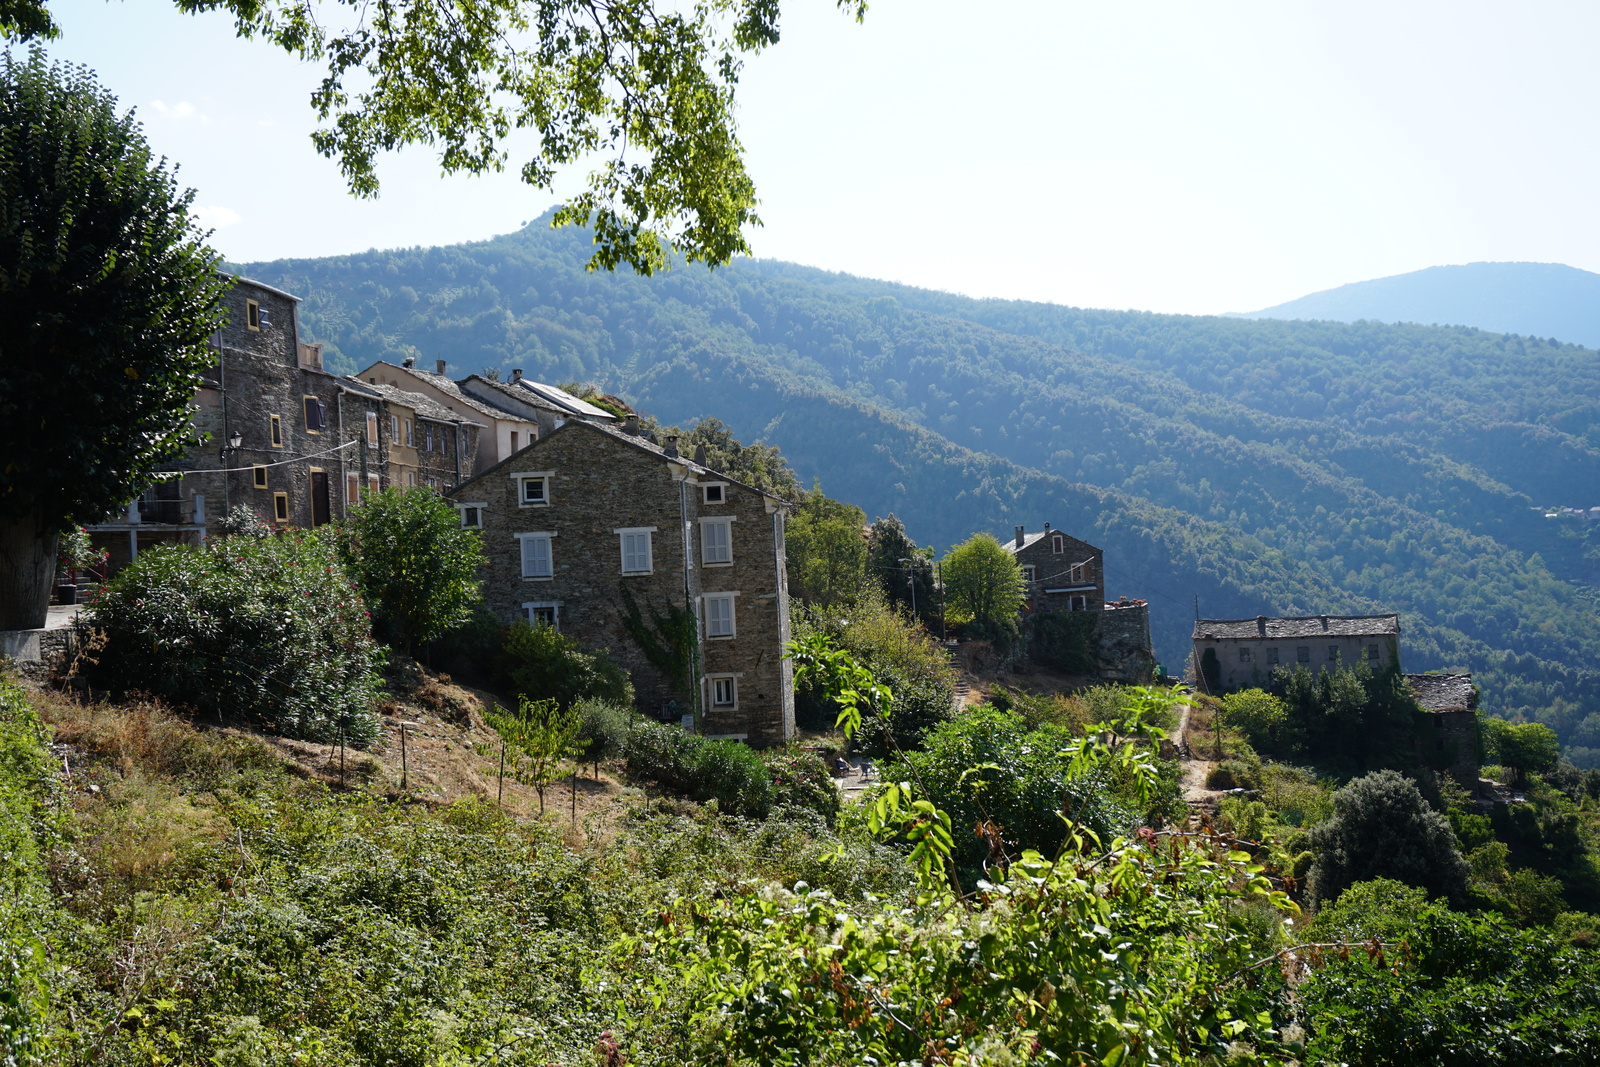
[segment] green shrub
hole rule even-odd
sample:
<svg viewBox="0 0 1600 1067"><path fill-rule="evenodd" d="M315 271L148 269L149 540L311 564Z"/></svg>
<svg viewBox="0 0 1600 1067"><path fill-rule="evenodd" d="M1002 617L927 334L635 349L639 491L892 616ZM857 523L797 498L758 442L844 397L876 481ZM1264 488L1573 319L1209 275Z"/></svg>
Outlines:
<svg viewBox="0 0 1600 1067"><path fill-rule="evenodd" d="M817 754L795 745L789 745L764 751L762 757L773 785L773 807L783 806L815 812L831 827L841 807L840 790L835 786L824 762Z"/></svg>
<svg viewBox="0 0 1600 1067"><path fill-rule="evenodd" d="M1261 764L1257 761L1236 758L1222 761L1208 771L1206 782L1207 788L1218 790L1241 788L1254 790L1261 788Z"/></svg>
<svg viewBox="0 0 1600 1067"><path fill-rule="evenodd" d="M379 719L373 710L379 683L376 671L380 656L359 590L351 583L328 539L296 532L272 538L230 537L199 546L163 546L147 550L108 584L83 617L89 629L103 635L104 642L85 672L94 687L121 693L143 691L225 718L251 718L286 736L331 743L341 737L362 747L379 734Z"/></svg>
<svg viewBox="0 0 1600 1067"><path fill-rule="evenodd" d="M631 708L595 698L582 698L574 706L582 720L576 740L583 746L582 761L597 769L602 762L622 757L637 714Z"/></svg>
<svg viewBox="0 0 1600 1067"><path fill-rule="evenodd" d="M626 741L625 752L627 774L635 780L653 783L663 790L701 802L716 800L722 812L749 818L764 818L771 809L775 795L774 786L760 754L736 740L712 740L648 720L639 721Z"/></svg>
<svg viewBox="0 0 1600 1067"><path fill-rule="evenodd" d="M586 697L623 705L632 705L634 696L633 686L626 672L602 652L589 654L576 641L548 625L517 622L506 631L498 664L500 682L517 695L535 699L555 699L564 709Z"/></svg>
<svg viewBox="0 0 1600 1067"><path fill-rule="evenodd" d="M958 831L956 859L967 882L976 879L992 853L988 841L972 829L983 825L998 833L1002 846L1014 856L1030 848L1052 858L1065 844L1068 827L1062 812L1106 839L1131 832L1141 816L1115 795L1115 782L1101 775L1068 776L1070 758L1064 751L1074 736L1063 728L1049 725L1030 731L1020 717L991 708L975 709L929 733L923 750L906 753L902 762L888 762L881 768L884 781L914 781L933 803L947 812Z"/></svg>
<svg viewBox="0 0 1600 1067"><path fill-rule="evenodd" d="M426 486L393 487L369 496L350 508L340 535L340 547L347 571L355 578L373 612L374 628L389 642L407 651L468 623L481 597L478 573L483 561L478 531L463 529L457 508Z"/></svg>

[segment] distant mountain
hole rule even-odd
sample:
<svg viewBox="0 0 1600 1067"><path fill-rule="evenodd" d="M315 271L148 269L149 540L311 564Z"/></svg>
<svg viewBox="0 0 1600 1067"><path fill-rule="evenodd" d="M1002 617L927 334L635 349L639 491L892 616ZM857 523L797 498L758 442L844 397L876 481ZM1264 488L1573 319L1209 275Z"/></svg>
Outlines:
<svg viewBox="0 0 1600 1067"><path fill-rule="evenodd" d="M349 371L377 358L447 359L454 374L520 368L541 381L590 381L671 423L716 414L741 438L778 445L803 478L879 517L894 511L917 541L944 549L980 529L1008 537L1014 524L1063 527L1106 549L1109 594L1149 598L1158 656L1179 670L1197 605L1209 617L1400 611L1405 669L1471 669L1490 713L1538 718L1557 730L1575 760L1600 767L1600 524L1543 518L1549 505L1600 506L1600 357L1584 348L1466 328L1157 315L961 297L770 261L739 261L716 271L684 265L654 277L586 272L589 238L578 230L550 231L547 219L488 242L245 265L244 273L300 295L306 339L324 342L328 365Z"/></svg>
<svg viewBox="0 0 1600 1067"><path fill-rule="evenodd" d="M1600 275L1561 264L1513 262L1480 262L1462 265L1438 266L1405 274L1348 284L1239 317L1262 319L1401 322L1475 327L1500 333L1549 337L1591 348L1600 348Z"/></svg>

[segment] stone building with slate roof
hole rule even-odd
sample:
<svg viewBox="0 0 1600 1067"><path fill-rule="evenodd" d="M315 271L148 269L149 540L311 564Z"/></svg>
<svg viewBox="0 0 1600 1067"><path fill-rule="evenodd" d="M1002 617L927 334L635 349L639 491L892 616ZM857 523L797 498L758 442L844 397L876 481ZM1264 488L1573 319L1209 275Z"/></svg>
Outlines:
<svg viewBox="0 0 1600 1067"><path fill-rule="evenodd" d="M267 522L283 526L316 527L341 517L352 498L345 489L350 473L382 482L386 456L382 445L360 448L370 419L382 415L383 398L323 369L321 346L300 341L297 296L256 281L237 277L223 298L226 320L215 336L217 362L205 375L192 405L196 444L118 518L89 528L97 545L108 549L113 570L129 561L141 547L169 541L199 543L232 506L248 504Z"/></svg>
<svg viewBox="0 0 1600 1067"><path fill-rule="evenodd" d="M1051 527L1048 521L1041 532L1027 535L1024 525L1016 525L1013 539L1004 545L1021 566L1027 585L1028 611L1101 611L1105 602L1103 554L1100 549Z"/></svg>
<svg viewBox="0 0 1600 1067"><path fill-rule="evenodd" d="M698 731L762 746L784 742L795 732L791 663L783 655L789 624L782 501L678 453L675 437L660 446L623 428L575 418L451 492L465 526L481 530L485 557L484 594L490 608L506 623L522 620L552 624L590 650L604 649L630 673L641 709L664 719L692 711ZM671 637L673 615L692 622L688 635Z"/></svg>
<svg viewBox="0 0 1600 1067"><path fill-rule="evenodd" d="M1359 616L1323 615L1299 617L1258 617L1243 619L1197 619L1193 632L1195 675L1209 692L1222 692L1264 684L1274 668L1302 665L1313 671L1363 662L1375 669L1392 665L1398 669L1400 624L1397 613Z"/></svg>
<svg viewBox="0 0 1600 1067"><path fill-rule="evenodd" d="M1431 725L1419 742L1419 756L1437 767L1441 767L1468 788L1475 788L1479 777L1477 704L1478 692L1470 674L1407 674L1402 677L1418 706L1430 715Z"/></svg>

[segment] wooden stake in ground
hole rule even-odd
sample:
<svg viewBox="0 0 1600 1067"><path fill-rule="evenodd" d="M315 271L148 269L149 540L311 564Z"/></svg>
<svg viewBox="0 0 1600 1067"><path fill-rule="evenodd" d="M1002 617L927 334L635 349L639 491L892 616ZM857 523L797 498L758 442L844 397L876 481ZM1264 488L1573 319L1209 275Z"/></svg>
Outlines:
<svg viewBox="0 0 1600 1067"><path fill-rule="evenodd" d="M505 766L506 742L502 737L498 781L497 806L503 806L504 766Z"/></svg>
<svg viewBox="0 0 1600 1067"><path fill-rule="evenodd" d="M576 807L576 784L579 771L579 767L575 760L571 778L571 818L573 825L575 825Z"/></svg>
<svg viewBox="0 0 1600 1067"><path fill-rule="evenodd" d="M340 749L340 782L341 790L346 789L345 748L345 737L343 728L341 726L339 743Z"/></svg>

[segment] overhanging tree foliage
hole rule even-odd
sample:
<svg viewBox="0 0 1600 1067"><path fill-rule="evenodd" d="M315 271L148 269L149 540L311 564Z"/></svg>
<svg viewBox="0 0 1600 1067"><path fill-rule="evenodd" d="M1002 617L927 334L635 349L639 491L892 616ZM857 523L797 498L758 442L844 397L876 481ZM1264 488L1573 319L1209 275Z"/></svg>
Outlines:
<svg viewBox="0 0 1600 1067"><path fill-rule="evenodd" d="M219 296L228 283L215 272L216 258L188 214L193 193L180 188L164 161L154 160L138 126L82 67L50 63L37 49L24 59L10 54L0 59L0 455L0 630L42 626L59 531L70 522L95 522L143 490L157 466L181 453L192 437L185 410L213 357L205 344L219 313Z"/></svg>
<svg viewBox="0 0 1600 1067"><path fill-rule="evenodd" d="M377 194L376 156L414 143L436 146L445 172L482 173L503 170L509 159L503 144L515 128L537 130L539 148L519 167L523 180L540 189L552 189L560 169L597 157L588 188L566 204L556 221L593 224L597 247L590 265L611 269L623 262L646 274L665 265L670 245L691 258L718 264L749 250L742 231L758 223L754 185L746 172L734 120L734 96L744 56L778 42L777 0L610 0L599 4L578 0L432 0L320 3L315 0L176 0L188 12L220 10L233 16L239 37L265 40L303 59L326 63L326 75L311 99L321 125L312 138L317 151L338 162L352 192L369 197ZM0 5L0 33L23 39L57 34L45 0L12 0ZM839 8L863 17L866 0L837 0Z"/></svg>

